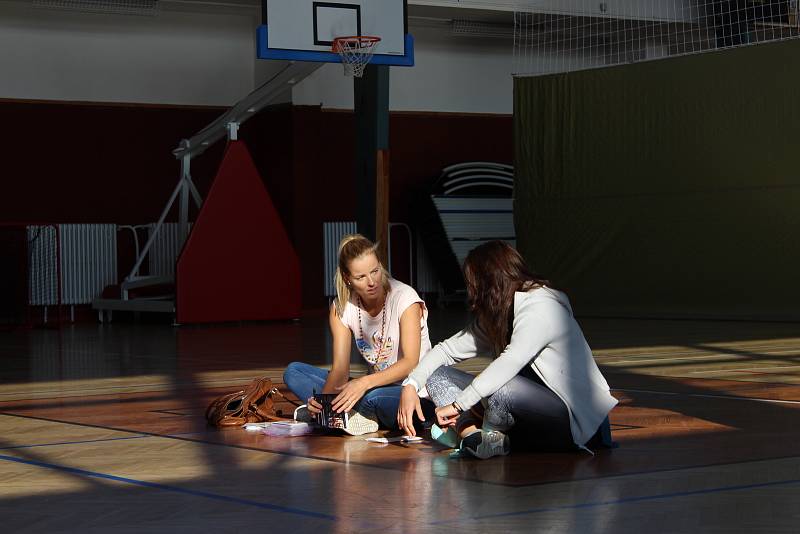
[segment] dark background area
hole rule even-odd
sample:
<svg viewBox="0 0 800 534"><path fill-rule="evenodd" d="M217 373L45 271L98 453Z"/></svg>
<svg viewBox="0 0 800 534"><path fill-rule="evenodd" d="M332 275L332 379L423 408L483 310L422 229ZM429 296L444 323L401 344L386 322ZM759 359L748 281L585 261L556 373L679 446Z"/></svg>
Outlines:
<svg viewBox="0 0 800 534"><path fill-rule="evenodd" d="M224 108L204 107L42 102L0 100L2 123L15 126L0 131L0 145L6 169L0 196L0 223L94 223L143 224L156 221L178 180L181 166L171 153L182 138L188 138L219 116ZM323 222L356 220L355 157L355 124L353 112L285 104L269 108L241 126L240 137L246 143L301 260L304 309L323 308ZM443 167L465 161L513 162L512 116L508 115L396 112L390 115L391 182L390 187L390 221L411 223L409 210L413 190L434 183ZM212 182L226 145L222 140L192 161L191 175L203 196ZM398 257L396 276L403 280L407 258ZM129 253L120 251L120 272L129 268ZM403 252L402 235L398 231L396 250Z"/></svg>

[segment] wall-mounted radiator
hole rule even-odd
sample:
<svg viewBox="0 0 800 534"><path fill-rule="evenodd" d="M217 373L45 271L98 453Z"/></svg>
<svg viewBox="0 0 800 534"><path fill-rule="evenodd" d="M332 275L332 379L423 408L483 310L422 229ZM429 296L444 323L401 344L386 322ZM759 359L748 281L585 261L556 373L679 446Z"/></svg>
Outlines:
<svg viewBox="0 0 800 534"><path fill-rule="evenodd" d="M164 223L155 238L148 255L149 269L150 275L157 276L173 276L175 273L176 262L183 245L180 235L178 223ZM155 222L153 224L147 225L148 232L152 233L156 226ZM191 224L189 224L189 230L191 230Z"/></svg>
<svg viewBox="0 0 800 534"><path fill-rule="evenodd" d="M105 287L117 283L117 235L116 224L62 224L29 226L27 230L29 245L29 304L38 306L87 304L100 295ZM58 293L60 273L60 300Z"/></svg>
<svg viewBox="0 0 800 534"><path fill-rule="evenodd" d="M334 283L334 277L337 266L338 245L342 238L348 234L352 234L357 232L357 226L355 222L324 222L323 227L324 255L325 296L331 297L336 295L336 291Z"/></svg>

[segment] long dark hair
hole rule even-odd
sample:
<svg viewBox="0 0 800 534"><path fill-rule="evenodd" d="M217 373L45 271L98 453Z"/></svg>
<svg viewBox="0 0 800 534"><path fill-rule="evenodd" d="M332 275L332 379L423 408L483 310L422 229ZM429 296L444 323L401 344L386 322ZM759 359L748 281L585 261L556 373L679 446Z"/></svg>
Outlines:
<svg viewBox="0 0 800 534"><path fill-rule="evenodd" d="M502 241L491 241L477 247L470 252L464 262L463 271L467 289L470 309L475 315L478 325L487 335L497 355L506 347L510 340L513 322L514 292L525 291L536 286L550 285L549 281L536 274L529 269L521 255L514 248Z"/></svg>

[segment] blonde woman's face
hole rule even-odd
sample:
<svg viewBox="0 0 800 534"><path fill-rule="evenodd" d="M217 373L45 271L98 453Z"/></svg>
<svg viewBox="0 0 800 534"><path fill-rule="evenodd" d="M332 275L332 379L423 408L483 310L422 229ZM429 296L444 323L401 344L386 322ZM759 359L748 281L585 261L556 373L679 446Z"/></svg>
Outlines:
<svg viewBox="0 0 800 534"><path fill-rule="evenodd" d="M348 279L353 290L363 299L372 299L380 296L382 289L382 269L379 261L374 253L369 253L353 260L349 264L349 274Z"/></svg>

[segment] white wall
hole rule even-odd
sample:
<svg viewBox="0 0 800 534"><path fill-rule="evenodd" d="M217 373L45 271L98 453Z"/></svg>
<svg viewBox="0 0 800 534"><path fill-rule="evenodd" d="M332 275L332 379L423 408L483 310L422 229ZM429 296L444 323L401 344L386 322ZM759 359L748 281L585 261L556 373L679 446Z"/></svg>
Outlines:
<svg viewBox="0 0 800 534"><path fill-rule="evenodd" d="M29 2L0 0L0 98L227 106L234 104L275 72L280 63L255 59L255 30L262 16L257 2L246 0L161 2L161 12L155 17L82 13L34 9ZM530 50L522 60L535 66L524 70L515 65L511 39L481 38L453 35L446 23L412 24L410 29L416 40L416 66L391 68L391 110L506 114L512 112L512 72L538 72L538 66L556 61L545 52ZM290 99L297 105L321 105L327 108L353 108L352 80L343 76L339 65L326 65L296 86ZM445 0L412 0L411 4L486 6L514 3L519 0L475 0L460 2ZM608 1L610 11L631 7L633 0ZM600 5L583 0L557 1L567 6ZM541 8L557 0L527 0ZM565 58L573 63L586 62L586 57ZM457 17L463 10L454 8L450 16ZM680 6L690 0L668 0ZM288 93L280 101L289 101Z"/></svg>
<svg viewBox="0 0 800 534"><path fill-rule="evenodd" d="M451 35L448 28L410 27L415 39L415 67L392 67L390 75L390 109L400 111L418 111L511 114L513 109L513 81L511 76L513 61L512 41L507 39L463 37ZM353 109L353 83L351 78L343 77L341 65L331 64L323 67L295 87L292 101L296 105L321 105L327 108Z"/></svg>
<svg viewBox="0 0 800 534"><path fill-rule="evenodd" d="M255 59L255 30L262 16L256 5L234 9L174 3L153 17L83 13L36 9L24 2L0 2L0 98L17 99L230 106L259 85L277 68L279 63ZM416 66L411 68L396 67L391 70L391 110L482 113L512 113L513 55L511 39L478 38L452 35L448 26L410 28L416 39ZM353 105L352 80L341 75L341 65L326 65L295 87L292 100L295 104L351 109Z"/></svg>
<svg viewBox="0 0 800 534"><path fill-rule="evenodd" d="M225 12L211 10L204 12L164 9L155 17L82 13L36 9L22 3L0 2L0 98L200 105L231 105L252 90L254 82L254 29L260 21L260 12L252 7Z"/></svg>

